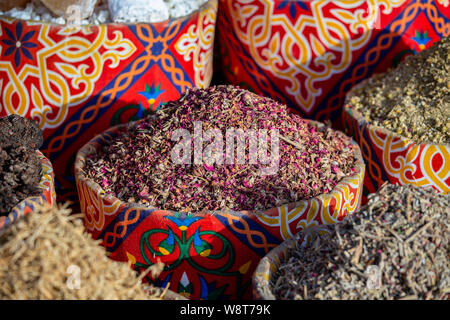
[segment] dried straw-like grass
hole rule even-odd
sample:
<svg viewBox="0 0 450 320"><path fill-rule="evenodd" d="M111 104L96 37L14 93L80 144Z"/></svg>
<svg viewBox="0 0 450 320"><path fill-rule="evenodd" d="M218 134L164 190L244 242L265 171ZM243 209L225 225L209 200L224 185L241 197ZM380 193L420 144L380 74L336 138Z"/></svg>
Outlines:
<svg viewBox="0 0 450 320"><path fill-rule="evenodd" d="M71 211L67 209L67 205L52 207L45 205L25 217L4 231L0 238L0 299L112 299L163 299L162 289L152 288L145 288L141 283L142 277L149 272L160 272L161 266L148 270L139 277L126 263L115 262L107 258L105 250L85 232L80 216L70 215Z"/></svg>

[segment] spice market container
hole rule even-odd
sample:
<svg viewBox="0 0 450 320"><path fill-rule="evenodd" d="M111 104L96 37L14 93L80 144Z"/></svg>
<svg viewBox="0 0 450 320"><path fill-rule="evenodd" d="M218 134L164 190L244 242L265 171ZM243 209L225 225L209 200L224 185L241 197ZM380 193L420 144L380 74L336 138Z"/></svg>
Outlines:
<svg viewBox="0 0 450 320"><path fill-rule="evenodd" d="M221 211L191 214L159 209L141 204L128 203L106 193L99 184L87 178L84 171L88 157L98 152L104 144L127 131L127 125L119 125L108 130L87 143L78 153L75 163L75 176L86 229L96 239L101 239L104 247L110 254L110 258L120 261L130 261L136 270L143 271L160 260L167 266L157 279L144 278L162 288L170 282L170 289L192 299L251 299L251 277L260 259L272 249L301 230L315 225L330 224L342 220L344 216L354 213L360 205L365 167L358 147L354 150L356 160L354 173L344 178L328 193L310 199L288 204L262 212L250 211ZM317 129L324 128L323 124L316 123Z"/></svg>
<svg viewBox="0 0 450 320"><path fill-rule="evenodd" d="M164 296L163 300L188 300L187 298L171 290L167 290Z"/></svg>
<svg viewBox="0 0 450 320"><path fill-rule="evenodd" d="M32 196L25 199L16 205L7 216L0 216L0 233L7 227L12 224L23 216L33 211L35 207L44 203L49 203L53 205L56 201L56 197L54 179L54 174L52 165L50 161L38 150L36 150L36 154L40 161L42 168L42 174L41 179L39 183L40 194L36 196Z"/></svg>
<svg viewBox="0 0 450 320"><path fill-rule="evenodd" d="M386 1L371 5L371 1L352 1L343 3L338 1L288 1L274 0L266 1L220 0L217 27L222 69L225 77L229 83L241 86L262 95L271 97L294 109L306 118L320 120L337 120L341 113L346 94L354 85L375 73L383 72L397 63L403 56L429 47L433 43L450 34L450 3L446 1L424 1L414 0Z"/></svg>
<svg viewBox="0 0 450 320"><path fill-rule="evenodd" d="M194 12L186 16L157 23L110 23L95 25L70 26L38 21L28 21L0 16L0 46L2 53L0 60L0 98L2 102L0 117L12 114L16 114L37 120L43 132L45 142L41 150L55 165L56 187L61 200L77 200L73 171L73 164L77 150L97 134L116 124L142 118L151 110L157 109L164 102L178 98L182 92L191 87L208 87L212 77L212 60L217 0L210 0Z"/></svg>
<svg viewBox="0 0 450 320"><path fill-rule="evenodd" d="M450 145L445 143L433 143L425 142L419 143L385 128L374 125L367 121L362 114L348 103L344 108L342 116L346 133L354 138L360 147L367 169L364 184L368 192L376 192L385 181L400 185L411 184L423 187L430 186L442 193L450 193ZM368 84L369 78L355 87L348 95L347 101L350 101L354 91Z"/></svg>
<svg viewBox="0 0 450 320"><path fill-rule="evenodd" d="M360 208L353 217L348 217L339 224L317 226L299 233L272 250L261 259L253 275L253 299L258 300L275 300L280 299L305 300L318 299L322 300L373 299L448 299L447 287L449 279L447 251L448 243L447 225L448 221L447 204L450 200L449 195L440 194L430 188L422 188L411 185L398 186L386 183L379 191L370 195L368 204ZM428 250L416 250L424 247Z"/></svg>
<svg viewBox="0 0 450 320"><path fill-rule="evenodd" d="M252 279L253 299L258 300L276 300L274 293L272 291L270 283L271 279L283 262L288 260L290 257L290 250L296 250L305 243L305 235L302 233L298 233L295 237L288 239L272 250L265 256L261 259L257 266Z"/></svg>
<svg viewBox="0 0 450 320"><path fill-rule="evenodd" d="M0 300L177 300L184 298L164 288L157 288L153 286L143 285L140 277L125 263L113 261L107 257L105 250L85 232L82 220L68 208L68 203L57 205L51 205L45 204L36 206L33 214L25 217L19 222L5 229L0 238L0 255L2 259L0 265L0 277L2 281L0 288ZM158 265L146 272L158 273L162 266ZM69 275L73 275L79 281L71 281Z"/></svg>

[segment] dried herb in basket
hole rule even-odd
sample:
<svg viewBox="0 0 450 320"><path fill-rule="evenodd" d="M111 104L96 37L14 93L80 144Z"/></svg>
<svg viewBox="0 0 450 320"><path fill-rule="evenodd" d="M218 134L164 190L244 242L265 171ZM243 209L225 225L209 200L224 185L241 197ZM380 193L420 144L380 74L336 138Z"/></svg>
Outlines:
<svg viewBox="0 0 450 320"><path fill-rule="evenodd" d="M9 299L61 299L65 300L74 299L88 299L92 300L103 299L161 299L164 295L162 290L152 287L145 288L140 281L149 272L162 272L162 267L157 264L145 272L138 278L135 272L125 263L116 262L107 258L105 249L99 245L99 241L93 240L89 234L85 233L82 221L77 215L70 215L71 211L64 206L57 208L46 204L27 215L6 229L0 236L0 300Z"/></svg>
<svg viewBox="0 0 450 320"><path fill-rule="evenodd" d="M217 86L206 89L190 89L180 100L170 102L153 116L132 126L101 149L99 153L89 158L85 170L86 176L97 182L108 193L128 202L137 202L164 209L193 212L205 210L263 210L330 192L343 178L355 173L355 146L351 144L351 139L340 132L327 128L320 130L297 115L289 113L287 107L275 101L232 86ZM175 164L171 159L171 152L178 142L170 140L174 131L181 128L195 134L195 123L201 122L203 133L210 129L218 130L225 139L229 128L241 129L245 132L252 130L278 130L279 146L278 170L276 174L261 175L261 163L252 164L249 157L249 139L245 143L245 160L240 164L236 161L229 165L224 160L222 164L195 164L195 145L192 154L192 164ZM272 131L268 136L268 153L272 153ZM225 147L221 158L226 159Z"/></svg>
<svg viewBox="0 0 450 320"><path fill-rule="evenodd" d="M368 80L367 84L360 88L353 90L350 103L356 110L360 111L369 122L377 126L383 127L403 136L419 142L444 143L450 143L450 37L442 39L431 47L405 59L394 69L385 74L377 75Z"/></svg>
<svg viewBox="0 0 450 320"><path fill-rule="evenodd" d="M419 188L411 185L402 186L386 185L378 193L370 195L369 203L363 207L353 216L336 225L329 226L327 234L314 235L308 246L290 250L290 258L282 264L271 280L271 285L274 295L279 299L448 299L450 295L449 234L450 220L450 195L438 194L435 190Z"/></svg>

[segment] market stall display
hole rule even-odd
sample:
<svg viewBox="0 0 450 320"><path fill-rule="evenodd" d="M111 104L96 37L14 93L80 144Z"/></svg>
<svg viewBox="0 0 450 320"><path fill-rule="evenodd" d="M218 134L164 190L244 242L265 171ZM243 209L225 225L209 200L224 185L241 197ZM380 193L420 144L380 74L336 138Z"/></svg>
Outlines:
<svg viewBox="0 0 450 320"><path fill-rule="evenodd" d="M170 283L172 290L194 299L251 298L251 275L259 259L284 240L305 228L317 225L336 222L359 209L364 168L359 149L348 137L321 124L307 122L296 115L288 113L287 107L274 101L231 86L220 86L206 89L192 89L177 101L170 102L153 116L137 122L112 128L86 144L78 153L75 165L77 185L86 227L95 239L102 239L102 245L111 253L110 258L121 261L133 261L134 267L141 271L159 259L167 266L157 279L146 279L159 284ZM173 164L171 153L178 143L170 139L177 127L191 131L194 119L203 123L205 132L216 129L226 137L226 130L235 125L236 129L263 128L277 128L280 134L279 145L279 171L263 177L255 174L267 165L252 165L246 151L243 164ZM251 150L249 139L248 145L244 150ZM253 119L247 118L253 113Z"/></svg>
<svg viewBox="0 0 450 320"><path fill-rule="evenodd" d="M448 230L450 175L450 6L449 0L342 1L222 0L0 0L0 299L190 299L195 300L288 299L449 299Z"/></svg>

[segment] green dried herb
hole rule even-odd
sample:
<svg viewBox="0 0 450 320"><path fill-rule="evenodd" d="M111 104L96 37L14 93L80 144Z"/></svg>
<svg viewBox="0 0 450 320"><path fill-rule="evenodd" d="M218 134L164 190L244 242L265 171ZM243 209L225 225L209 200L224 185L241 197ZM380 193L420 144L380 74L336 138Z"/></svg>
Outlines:
<svg viewBox="0 0 450 320"><path fill-rule="evenodd" d="M403 136L418 142L450 143L450 38L443 38L428 49L424 50L413 56L409 56L394 69L385 74L377 75L370 79L365 86L353 90L350 103L356 110L360 111L369 122L377 126L383 127Z"/></svg>
<svg viewBox="0 0 450 320"><path fill-rule="evenodd" d="M273 292L278 299L448 299L450 295L450 268L449 259L450 195L438 194L435 190L420 188L411 185L403 186L385 185L378 193L370 195L369 203L363 207L353 216L347 218L341 223L328 227L328 233L321 235L315 234L309 245L295 250L291 248L289 261L284 261L271 281ZM371 274L374 269L379 275Z"/></svg>

